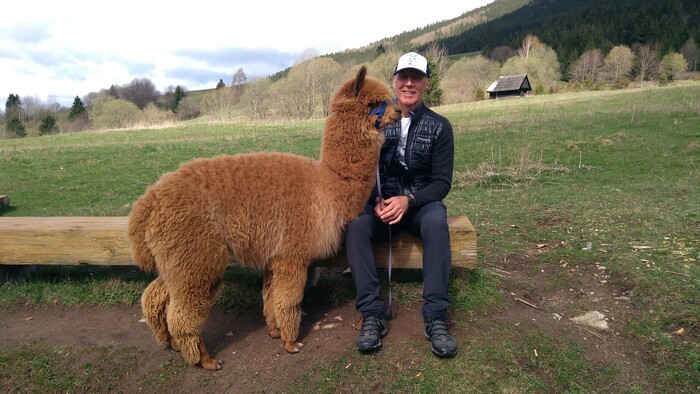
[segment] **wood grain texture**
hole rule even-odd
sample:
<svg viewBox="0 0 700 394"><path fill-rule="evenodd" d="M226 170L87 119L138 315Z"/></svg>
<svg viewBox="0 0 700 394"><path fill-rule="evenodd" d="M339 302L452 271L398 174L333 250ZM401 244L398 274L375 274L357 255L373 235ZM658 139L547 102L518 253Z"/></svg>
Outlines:
<svg viewBox="0 0 700 394"><path fill-rule="evenodd" d="M127 217L0 217L0 264L13 265L47 264L62 265L86 264L101 265L133 265L130 249L126 233ZM451 239L452 267L474 269L477 265L477 240L475 228L466 216L449 216L448 221ZM392 239L392 268L422 268L422 241L405 231ZM388 260L389 242L380 242L375 245L375 260L378 267L386 267ZM330 259L316 262L316 265L326 267L348 267L343 249L336 256Z"/></svg>

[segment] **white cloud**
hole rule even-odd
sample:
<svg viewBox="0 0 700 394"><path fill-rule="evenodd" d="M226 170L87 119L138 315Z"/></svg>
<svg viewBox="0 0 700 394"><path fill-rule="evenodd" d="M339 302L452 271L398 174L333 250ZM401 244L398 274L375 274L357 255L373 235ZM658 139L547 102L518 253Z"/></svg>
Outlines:
<svg viewBox="0 0 700 394"><path fill-rule="evenodd" d="M304 49L314 48L323 54L367 45L378 40L458 16L494 0L478 0L459 2L452 0L431 2L408 0L401 2L333 2L313 0L284 1L222 2L211 0L200 0L193 2L177 2L124 0L111 3L91 1L42 1L12 2L4 5L0 18L0 93L5 97L11 93L23 96L36 96L43 101L53 96L63 105L69 105L73 98L117 84L126 84L135 78L150 78L160 91L171 85L182 85L192 90L212 87L222 78L227 84L236 70L241 66L248 75L269 75L292 65Z"/></svg>

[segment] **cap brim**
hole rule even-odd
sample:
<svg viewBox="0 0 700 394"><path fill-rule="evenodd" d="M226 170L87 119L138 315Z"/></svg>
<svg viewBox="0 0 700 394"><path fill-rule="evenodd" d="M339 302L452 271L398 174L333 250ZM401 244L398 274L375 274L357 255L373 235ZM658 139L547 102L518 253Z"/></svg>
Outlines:
<svg viewBox="0 0 700 394"><path fill-rule="evenodd" d="M422 70L417 68L411 67L405 67L403 68L395 71L394 74L395 75L400 72L402 71L409 70L415 71L419 73L424 76L429 76Z"/></svg>

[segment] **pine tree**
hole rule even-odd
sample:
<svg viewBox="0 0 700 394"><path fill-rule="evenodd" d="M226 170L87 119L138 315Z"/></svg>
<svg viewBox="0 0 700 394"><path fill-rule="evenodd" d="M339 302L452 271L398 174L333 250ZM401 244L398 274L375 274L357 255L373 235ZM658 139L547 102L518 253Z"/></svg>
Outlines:
<svg viewBox="0 0 700 394"><path fill-rule="evenodd" d="M11 94L10 94L6 102L6 110L8 110L9 111L12 107L21 105L21 101L19 95Z"/></svg>
<svg viewBox="0 0 700 394"><path fill-rule="evenodd" d="M26 127L21 123L22 105L19 95L13 94L9 94L5 107L6 109L6 132L13 133L20 137L20 138L26 136Z"/></svg>
<svg viewBox="0 0 700 394"><path fill-rule="evenodd" d="M49 114L41 121L41 123L39 126L39 131L40 135L44 135L49 134L56 133L58 132L58 128L56 124L56 119L53 115Z"/></svg>
<svg viewBox="0 0 700 394"><path fill-rule="evenodd" d="M6 115L9 122L9 117L15 116L20 117L22 109L22 104L19 95L14 94L10 94L6 102L5 108Z"/></svg>
<svg viewBox="0 0 700 394"><path fill-rule="evenodd" d="M186 94L183 88L179 85L178 85L175 90L173 94L170 106L171 112L176 113L179 105L182 100L186 95Z"/></svg>
<svg viewBox="0 0 700 394"><path fill-rule="evenodd" d="M74 100L71 108L68 115L68 119L71 120L75 119L77 117L81 116L85 116L87 113L86 109L83 102L82 101L79 96L76 96Z"/></svg>
<svg viewBox="0 0 700 394"><path fill-rule="evenodd" d="M432 58L428 58L428 64L430 72L430 87L424 96L425 103L429 106L436 106L441 104L444 91L440 85L440 76L437 72L437 67Z"/></svg>
<svg viewBox="0 0 700 394"><path fill-rule="evenodd" d="M8 118L6 127L8 132L14 133L21 138L27 135L26 129L18 116L12 116Z"/></svg>

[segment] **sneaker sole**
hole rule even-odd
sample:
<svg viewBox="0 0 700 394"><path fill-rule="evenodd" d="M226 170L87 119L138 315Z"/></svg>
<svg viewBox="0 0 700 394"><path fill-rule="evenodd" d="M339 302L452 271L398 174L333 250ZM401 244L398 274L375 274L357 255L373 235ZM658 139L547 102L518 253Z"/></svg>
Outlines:
<svg viewBox="0 0 700 394"><path fill-rule="evenodd" d="M454 353L448 354L444 354L440 352L431 345L431 350L433 354L440 358L449 358L454 356L457 352L455 349Z"/></svg>

